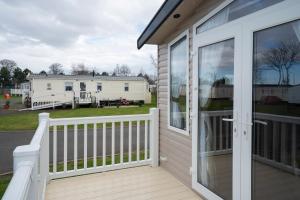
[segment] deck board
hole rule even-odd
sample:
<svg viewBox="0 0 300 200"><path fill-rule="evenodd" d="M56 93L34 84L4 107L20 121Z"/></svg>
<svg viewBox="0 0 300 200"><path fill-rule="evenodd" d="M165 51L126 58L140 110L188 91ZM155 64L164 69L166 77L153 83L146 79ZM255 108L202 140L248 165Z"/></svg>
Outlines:
<svg viewBox="0 0 300 200"><path fill-rule="evenodd" d="M46 196L46 200L58 200L62 199L67 200L78 200L83 199L92 200L96 199L107 200L118 200L116 199L128 200L132 199L139 200L168 200L172 199L177 200L202 200L199 196L190 189L184 185L164 169L159 167L157 168L147 167L139 167L113 171L75 177L53 180L47 185Z"/></svg>

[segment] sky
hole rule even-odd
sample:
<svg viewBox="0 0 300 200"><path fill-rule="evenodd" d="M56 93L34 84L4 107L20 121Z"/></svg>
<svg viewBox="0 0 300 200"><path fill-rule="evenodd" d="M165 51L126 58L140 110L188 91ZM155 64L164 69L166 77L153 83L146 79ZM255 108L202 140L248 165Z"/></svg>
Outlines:
<svg viewBox="0 0 300 200"><path fill-rule="evenodd" d="M70 72L72 64L84 63L86 66L99 72L107 71L112 73L114 66L124 64L128 65L133 73L137 73L141 70L150 74L155 73L155 68L151 62L150 55L156 56L156 46L152 45L145 45L141 50L137 50L136 41L155 13L163 2L163 0L118 0L118 1L106 0L0 0L0 59L11 59L17 62L18 66L24 69L26 67L37 73L43 70L47 71L49 66L53 63L61 63L64 67L65 72Z"/></svg>

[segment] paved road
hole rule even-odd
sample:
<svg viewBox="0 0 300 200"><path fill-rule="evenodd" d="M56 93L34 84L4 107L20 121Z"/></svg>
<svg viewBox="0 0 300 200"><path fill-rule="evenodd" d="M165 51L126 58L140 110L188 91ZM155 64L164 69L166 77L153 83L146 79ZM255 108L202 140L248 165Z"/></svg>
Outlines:
<svg viewBox="0 0 300 200"><path fill-rule="evenodd" d="M10 172L13 168L13 151L17 146L29 144L32 138L34 133L31 131L25 131L23 132L0 132L0 173ZM58 131L57 137L57 156L58 162L63 161L63 143L64 145L63 131ZM68 160L73 160L74 156L74 130L69 129L68 132L68 149ZM78 133L78 158L82 160L84 149L83 143L84 137L83 130L79 128ZM87 142L88 150L87 148L88 157L93 157L93 129L88 129L88 138ZM102 133L102 128L97 130L97 155L102 157L102 146L103 142ZM112 151L111 142L111 128L107 128L106 133L106 154L111 156L111 149ZM120 128L116 126L115 133L115 153L119 153L120 149ZM128 145L129 141L128 134L128 127L124 127L124 152L128 152ZM136 148L137 141L136 132L137 131L135 125L132 128L132 146L133 152ZM144 126L141 126L140 131L140 150L144 149ZM52 162L53 154L53 146L52 133L50 130L50 162Z"/></svg>

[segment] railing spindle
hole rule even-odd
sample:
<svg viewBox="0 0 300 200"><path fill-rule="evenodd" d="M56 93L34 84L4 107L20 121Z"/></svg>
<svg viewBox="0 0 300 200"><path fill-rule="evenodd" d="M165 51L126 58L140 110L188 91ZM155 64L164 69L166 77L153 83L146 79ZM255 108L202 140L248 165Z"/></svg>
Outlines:
<svg viewBox="0 0 300 200"><path fill-rule="evenodd" d="M111 157L111 164L114 165L115 163L115 122L112 122L112 142Z"/></svg>
<svg viewBox="0 0 300 200"><path fill-rule="evenodd" d="M129 148L128 146L129 150L128 161L131 162L132 158L132 154L131 156L132 152L132 121L129 121Z"/></svg>
<svg viewBox="0 0 300 200"><path fill-rule="evenodd" d="M219 146L220 150L223 150L223 132L222 121L222 117L224 116L220 116L219 123L220 123L219 126L219 137L220 135L219 139L220 141L219 142Z"/></svg>
<svg viewBox="0 0 300 200"><path fill-rule="evenodd" d="M264 152L264 157L267 158L268 158L268 137L269 139L268 134L268 127L265 125L263 125L263 133L264 141L263 145L264 144L263 148Z"/></svg>
<svg viewBox="0 0 300 200"><path fill-rule="evenodd" d="M229 136L230 130L229 123L225 123L226 137L226 149L229 149ZM229 117L227 116L225 117L230 118L230 115Z"/></svg>
<svg viewBox="0 0 300 200"><path fill-rule="evenodd" d="M217 130L216 126L217 128L216 123L216 116L214 116L213 119L213 149L211 150L216 151L217 149L217 144L216 146L217 142L217 137L216 139L217 135Z"/></svg>
<svg viewBox="0 0 300 200"><path fill-rule="evenodd" d="M106 164L106 123L103 123L103 141L102 156L102 165L105 166Z"/></svg>
<svg viewBox="0 0 300 200"><path fill-rule="evenodd" d="M296 138L296 124L292 124L292 151L291 155L292 153L291 157L292 161L291 163L293 168L296 168L297 166L296 153L297 149Z"/></svg>
<svg viewBox="0 0 300 200"><path fill-rule="evenodd" d="M76 171L78 167L77 164L78 160L77 162L78 157L77 159L78 155L77 157L78 153L77 149L78 145L78 127L76 123L74 126L74 170Z"/></svg>
<svg viewBox="0 0 300 200"><path fill-rule="evenodd" d="M141 160L140 159L140 121L137 121L137 143L136 147L137 153L137 161Z"/></svg>
<svg viewBox="0 0 300 200"><path fill-rule="evenodd" d="M276 156L278 145L278 122L274 121L273 122L273 127L272 131L273 135L273 144L272 157L274 161L276 160Z"/></svg>
<svg viewBox="0 0 300 200"><path fill-rule="evenodd" d="M68 132L67 128L67 125L64 125L64 172L68 171L67 170L67 130Z"/></svg>
<svg viewBox="0 0 300 200"><path fill-rule="evenodd" d="M97 165L97 125L98 124L94 123L93 136L93 148L94 146L93 151L93 166L96 167Z"/></svg>
<svg viewBox="0 0 300 200"><path fill-rule="evenodd" d="M147 160L148 158L148 120L145 120L145 141L144 148L145 146L144 151L145 151L144 154L145 154L144 159Z"/></svg>
<svg viewBox="0 0 300 200"><path fill-rule="evenodd" d="M124 130L123 132L124 126L123 121L121 121L120 130L120 163L123 163L123 142L124 138L123 140Z"/></svg>
<svg viewBox="0 0 300 200"><path fill-rule="evenodd" d="M56 173L57 171L57 126L53 126L53 173Z"/></svg>
<svg viewBox="0 0 300 200"><path fill-rule="evenodd" d="M282 163L286 163L286 138L287 130L286 130L287 128L286 123L281 123L281 146L280 144L281 148L281 155L280 153L281 157L280 162Z"/></svg>
<svg viewBox="0 0 300 200"><path fill-rule="evenodd" d="M88 168L87 167L87 124L84 124L84 169Z"/></svg>

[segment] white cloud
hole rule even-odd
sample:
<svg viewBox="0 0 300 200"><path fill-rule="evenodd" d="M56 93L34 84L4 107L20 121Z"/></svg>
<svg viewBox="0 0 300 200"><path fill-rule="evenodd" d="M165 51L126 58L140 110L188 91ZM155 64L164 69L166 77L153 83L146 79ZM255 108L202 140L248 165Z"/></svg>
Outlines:
<svg viewBox="0 0 300 200"><path fill-rule="evenodd" d="M156 47L152 46L146 46L141 50L137 51L136 44L137 38L164 0L121 0L117 1L105 0L35 0L28 0L24 1L16 0L0 0L0 59L6 58L15 60L21 68L29 67L35 72L46 70L49 65L54 62L61 62L65 67L66 71L70 70L70 66L74 63L84 63L88 66L95 68L99 71L112 71L116 64L126 64L130 66L134 72L138 72L140 68L153 74L154 70L149 58L150 54L156 54Z"/></svg>

